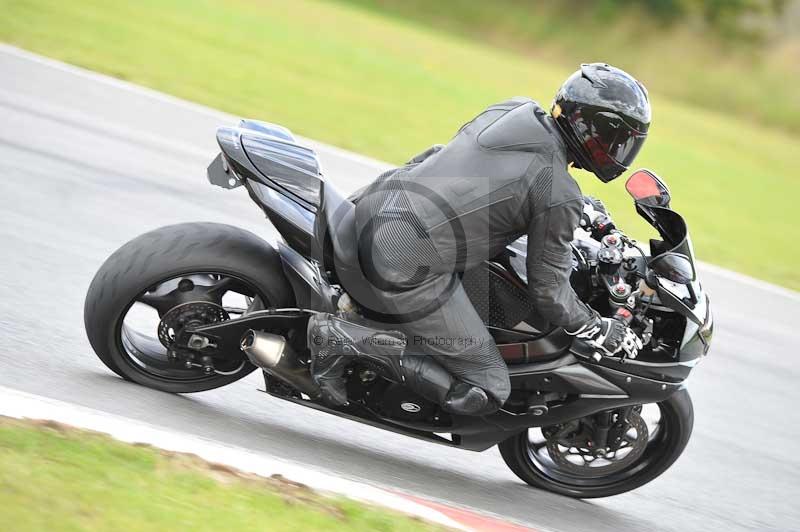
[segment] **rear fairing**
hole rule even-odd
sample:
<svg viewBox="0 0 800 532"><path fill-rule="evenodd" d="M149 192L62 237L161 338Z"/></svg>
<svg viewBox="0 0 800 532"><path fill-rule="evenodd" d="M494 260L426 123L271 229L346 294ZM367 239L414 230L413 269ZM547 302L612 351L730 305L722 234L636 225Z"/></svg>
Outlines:
<svg viewBox="0 0 800 532"><path fill-rule="evenodd" d="M228 188L241 185L248 180L253 180L287 196L312 213L316 212L319 202L319 195L322 179L322 170L316 153L311 149L297 144L288 129L272 124L243 119L237 127L222 127L217 129L217 141L222 152L221 164L216 166L212 177L211 171L214 164L209 169L209 180L214 184ZM221 170L225 175L218 175Z"/></svg>

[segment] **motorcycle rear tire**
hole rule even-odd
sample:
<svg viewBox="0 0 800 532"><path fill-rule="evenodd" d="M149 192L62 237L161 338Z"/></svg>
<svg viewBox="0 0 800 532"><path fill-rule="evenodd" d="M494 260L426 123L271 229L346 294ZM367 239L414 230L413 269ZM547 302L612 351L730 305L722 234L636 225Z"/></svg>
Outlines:
<svg viewBox="0 0 800 532"><path fill-rule="evenodd" d="M240 379L256 368L246 361L241 369L230 375L214 374L191 380L174 380L153 375L136 366L125 352L120 337L123 318L131 306L142 293L168 279L197 272L214 272L232 276L253 287L262 298L265 307L292 307L294 299L290 286L284 275L279 254L270 244L252 233L237 227L222 224L197 222L165 226L137 237L125 244L110 256L100 268L90 285L85 301L84 312L85 329L90 343L100 360L110 369L123 378L151 388L173 393L199 392L220 387Z"/></svg>

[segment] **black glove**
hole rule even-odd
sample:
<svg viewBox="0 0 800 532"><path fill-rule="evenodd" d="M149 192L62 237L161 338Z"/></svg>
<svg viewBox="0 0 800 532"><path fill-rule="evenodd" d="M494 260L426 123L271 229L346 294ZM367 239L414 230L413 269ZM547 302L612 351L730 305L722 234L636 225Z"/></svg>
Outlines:
<svg viewBox="0 0 800 532"><path fill-rule="evenodd" d="M592 196L583 196L584 203L592 207L596 211L600 213L605 215L610 216L610 215L602 200L599 199Z"/></svg>
<svg viewBox="0 0 800 532"><path fill-rule="evenodd" d="M632 359L637 357L639 351L643 346L642 340L627 326L619 320L597 317L576 331L567 333L585 341L601 353L607 356L613 356L623 351L627 357Z"/></svg>
<svg viewBox="0 0 800 532"><path fill-rule="evenodd" d="M599 241L604 236L616 228L615 227L610 215L602 202L599 200L590 196L583 196L583 210L580 221L580 227L588 232L592 233L592 237Z"/></svg>

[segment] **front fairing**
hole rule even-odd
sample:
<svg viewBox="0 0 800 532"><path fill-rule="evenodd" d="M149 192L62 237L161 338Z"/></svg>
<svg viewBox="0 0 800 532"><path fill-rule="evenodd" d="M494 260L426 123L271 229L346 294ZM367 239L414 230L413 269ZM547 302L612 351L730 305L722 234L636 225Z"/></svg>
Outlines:
<svg viewBox="0 0 800 532"><path fill-rule="evenodd" d="M710 300L697 276L696 261L694 250L686 222L682 216L668 207L648 205L636 202L637 212L660 233L662 240L650 239L651 261L666 253L676 254L686 258L692 266L692 280L687 283L677 283L660 276L655 277L657 294L661 304L686 318L686 325L680 349L680 361L687 361L699 358L708 352L713 331L713 317L710 307Z"/></svg>
<svg viewBox="0 0 800 532"><path fill-rule="evenodd" d="M659 233L662 240L650 240L651 255L656 257L664 253L677 253L687 258L691 264L693 279L687 284L676 283L662 277L656 277L657 287L653 304L668 309L685 318L679 349L660 363L691 365L708 352L713 331L713 318L710 307L710 301L697 275L694 251L686 223L682 216L668 208L643 205L637 205L637 210ZM577 229L573 243L574 269L571 280L574 289L585 302L594 287L589 270L589 264L596 263L597 253L601 245L582 230ZM521 280L527 282L526 267L527 238L523 237L508 246L510 266ZM635 260L638 269L643 275L647 272L650 259L643 258L636 251L631 251L630 257Z"/></svg>

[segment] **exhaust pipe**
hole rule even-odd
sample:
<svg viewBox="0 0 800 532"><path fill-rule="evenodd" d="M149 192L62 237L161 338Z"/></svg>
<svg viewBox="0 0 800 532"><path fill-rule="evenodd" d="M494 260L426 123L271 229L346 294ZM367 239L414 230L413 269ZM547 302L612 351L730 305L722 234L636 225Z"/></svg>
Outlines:
<svg viewBox="0 0 800 532"><path fill-rule="evenodd" d="M317 398L320 394L319 388L313 381L308 367L300 363L295 352L282 336L254 330L248 330L242 337L240 343L241 350L245 353L251 363L285 382L311 398Z"/></svg>

